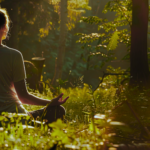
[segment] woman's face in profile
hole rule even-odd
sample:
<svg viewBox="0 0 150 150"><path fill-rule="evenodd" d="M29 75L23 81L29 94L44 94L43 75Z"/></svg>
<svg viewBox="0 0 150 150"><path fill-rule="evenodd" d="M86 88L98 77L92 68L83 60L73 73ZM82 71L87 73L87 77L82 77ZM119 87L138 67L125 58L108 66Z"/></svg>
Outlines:
<svg viewBox="0 0 150 150"><path fill-rule="evenodd" d="M2 40L5 40L7 36L8 30L9 32L9 27L7 25L5 26L4 27L0 29L0 33L2 36Z"/></svg>

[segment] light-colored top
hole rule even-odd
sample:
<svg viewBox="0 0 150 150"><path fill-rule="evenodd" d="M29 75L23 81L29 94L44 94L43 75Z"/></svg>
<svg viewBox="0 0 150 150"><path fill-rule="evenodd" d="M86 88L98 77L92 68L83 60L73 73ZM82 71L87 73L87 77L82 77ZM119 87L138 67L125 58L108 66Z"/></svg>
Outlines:
<svg viewBox="0 0 150 150"><path fill-rule="evenodd" d="M22 54L21 52L15 49L10 48L4 45L0 47L0 113L3 112L11 112L13 113L18 111L18 113L28 113L22 105L18 97L14 87L14 82L16 82L26 79L26 74L25 67Z"/></svg>

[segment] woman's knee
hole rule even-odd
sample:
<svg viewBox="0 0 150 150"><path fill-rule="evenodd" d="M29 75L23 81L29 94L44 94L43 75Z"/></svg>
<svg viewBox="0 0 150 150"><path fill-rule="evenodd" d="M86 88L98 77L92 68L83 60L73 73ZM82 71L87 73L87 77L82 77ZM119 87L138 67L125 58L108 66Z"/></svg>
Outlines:
<svg viewBox="0 0 150 150"><path fill-rule="evenodd" d="M55 106L51 107L48 107L50 108L46 110L46 114L43 118L43 119L47 119L50 123L51 122L55 121L59 118L63 120L66 112L64 107L62 106Z"/></svg>
<svg viewBox="0 0 150 150"><path fill-rule="evenodd" d="M66 111L64 107L60 105L59 107L58 105L58 110L61 114L65 115L66 113Z"/></svg>
<svg viewBox="0 0 150 150"><path fill-rule="evenodd" d="M65 108L62 106L57 106L55 110L56 116L56 118L60 118L63 119L66 113Z"/></svg>
<svg viewBox="0 0 150 150"><path fill-rule="evenodd" d="M66 112L64 107L60 105L58 106L49 107L49 109L47 109L47 112L52 113L56 112L57 115L58 113L61 114L65 115Z"/></svg>

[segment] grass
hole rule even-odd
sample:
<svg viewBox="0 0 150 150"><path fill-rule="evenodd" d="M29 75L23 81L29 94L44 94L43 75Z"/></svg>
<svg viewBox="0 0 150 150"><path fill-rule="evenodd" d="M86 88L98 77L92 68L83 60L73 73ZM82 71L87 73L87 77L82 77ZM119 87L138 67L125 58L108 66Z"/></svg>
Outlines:
<svg viewBox="0 0 150 150"><path fill-rule="evenodd" d="M123 93L118 97L116 94L116 86L111 85L107 82L105 82L109 80L107 78L99 87L96 91L92 91L89 85L84 84L83 88L78 87L65 89L60 88L60 93L64 93L64 97L70 96L65 104L63 104L66 110L65 123L60 120L51 124L46 125L41 123L39 124L35 122L35 126L33 127L29 125L22 125L21 119L28 120L29 116L22 115L16 114L10 114L6 113L1 116L0 120L3 126L0 130L0 149L20 150L22 149L29 150L31 149L36 150L43 149L47 150L57 143L57 150L76 149L87 150L91 150L102 149L106 146L109 140L109 147L114 147L112 143L119 144L123 140L114 138L114 134L120 135L120 133L125 136L132 135L135 137L139 137L139 129L137 128L134 130L130 127L121 122L117 122L117 118L121 120L119 121L125 121L128 120L133 126L134 116L132 119L129 117L125 120L124 116L128 109L127 107L120 107L120 110L114 111L114 113L109 113L112 108L125 99ZM40 94L36 91L34 94L31 89L27 89L30 93L42 98L51 100L53 97L51 91L47 88L43 90L45 90L47 94ZM29 111L36 110L42 108L42 106L28 105L23 106ZM138 103L140 101L147 100L142 96L138 98ZM12 118L9 122L7 117ZM115 115L119 117L114 119ZM128 116L131 116L131 111L130 113ZM136 126L136 119L134 124ZM128 140L127 142L132 142Z"/></svg>

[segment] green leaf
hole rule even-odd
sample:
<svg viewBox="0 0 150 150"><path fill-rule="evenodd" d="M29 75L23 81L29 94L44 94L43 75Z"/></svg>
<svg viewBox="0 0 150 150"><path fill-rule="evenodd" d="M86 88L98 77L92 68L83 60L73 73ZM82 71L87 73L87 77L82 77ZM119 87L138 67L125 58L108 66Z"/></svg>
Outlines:
<svg viewBox="0 0 150 150"><path fill-rule="evenodd" d="M90 112L81 111L85 114L90 115L92 113Z"/></svg>
<svg viewBox="0 0 150 150"><path fill-rule="evenodd" d="M61 119L57 119L57 121L50 124L48 125L53 128L63 129L63 128L67 126L62 122L62 120Z"/></svg>
<svg viewBox="0 0 150 150"><path fill-rule="evenodd" d="M4 120L5 117L4 116L0 116L0 121Z"/></svg>
<svg viewBox="0 0 150 150"><path fill-rule="evenodd" d="M112 50L116 49L118 43L119 35L118 37L119 32L117 31L115 31L111 38L109 43L107 47L107 50Z"/></svg>

